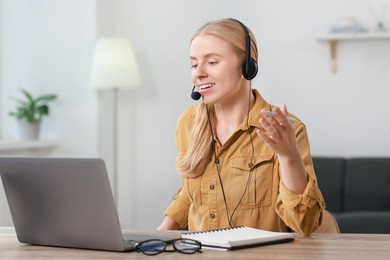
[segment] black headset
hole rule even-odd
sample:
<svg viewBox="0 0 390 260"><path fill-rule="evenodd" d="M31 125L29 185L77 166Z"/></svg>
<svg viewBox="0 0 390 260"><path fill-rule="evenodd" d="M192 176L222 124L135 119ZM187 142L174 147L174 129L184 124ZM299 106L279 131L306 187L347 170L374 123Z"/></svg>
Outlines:
<svg viewBox="0 0 390 260"><path fill-rule="evenodd" d="M242 66L242 73L245 79L247 80L251 80L257 75L258 71L258 65L256 61L251 57L251 39L248 28L241 22L240 21L233 18L229 18L235 21L240 24L244 31L246 35L246 51L245 58L244 62Z"/></svg>

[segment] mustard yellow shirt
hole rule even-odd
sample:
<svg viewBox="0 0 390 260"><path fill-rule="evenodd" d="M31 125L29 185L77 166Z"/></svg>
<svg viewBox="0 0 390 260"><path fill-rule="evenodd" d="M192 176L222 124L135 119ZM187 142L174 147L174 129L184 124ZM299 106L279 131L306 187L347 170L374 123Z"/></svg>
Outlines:
<svg viewBox="0 0 390 260"><path fill-rule="evenodd" d="M285 187L281 179L278 157L261 138L256 135L255 128L261 128L258 122L261 109L271 110L273 106L269 104L262 98L257 90L253 90L256 100L254 105L249 114L249 132L251 133L254 147L254 165L251 175L249 164L252 157L252 149L246 119L222 146L217 141L216 150L220 163L220 173L228 210L226 211L225 203L215 163L213 157L203 174L194 178L183 177L183 186L177 193L174 199L164 213L183 227L188 225L190 231L202 231L229 227L228 217L234 226L242 225L272 231L293 231L308 235L317 229L322 221L322 211L325 207L325 203L316 182L316 178L310 153L308 138L305 126L299 119L291 115L298 120L294 124L297 143L308 175L308 182L303 194L294 194ZM178 121L176 133L176 141L179 152L178 159L185 155L190 146L191 138L191 130L196 111L195 106L185 110Z"/></svg>

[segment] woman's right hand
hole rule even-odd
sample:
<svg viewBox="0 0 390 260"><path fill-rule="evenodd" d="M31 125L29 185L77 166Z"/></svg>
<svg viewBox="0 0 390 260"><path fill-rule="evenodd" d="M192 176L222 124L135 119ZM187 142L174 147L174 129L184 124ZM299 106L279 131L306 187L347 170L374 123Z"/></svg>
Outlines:
<svg viewBox="0 0 390 260"><path fill-rule="evenodd" d="M163 221L157 229L158 230L177 230L179 228L179 224L177 223L173 220L170 217L166 216Z"/></svg>

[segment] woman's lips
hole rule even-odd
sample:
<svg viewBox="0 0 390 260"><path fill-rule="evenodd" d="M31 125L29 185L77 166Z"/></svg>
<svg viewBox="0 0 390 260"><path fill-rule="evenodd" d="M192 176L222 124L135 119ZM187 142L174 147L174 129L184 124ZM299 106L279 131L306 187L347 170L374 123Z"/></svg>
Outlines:
<svg viewBox="0 0 390 260"><path fill-rule="evenodd" d="M199 86L199 91L202 93L207 92L207 91L215 86L215 84L210 83L208 84L204 84Z"/></svg>

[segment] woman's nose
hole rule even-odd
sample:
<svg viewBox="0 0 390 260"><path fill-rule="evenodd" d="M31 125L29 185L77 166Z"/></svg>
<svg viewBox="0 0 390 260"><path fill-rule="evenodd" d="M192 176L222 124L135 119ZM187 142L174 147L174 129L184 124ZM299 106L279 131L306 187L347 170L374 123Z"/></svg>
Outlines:
<svg viewBox="0 0 390 260"><path fill-rule="evenodd" d="M202 65L198 65L195 70L193 76L196 78L201 78L207 76L207 72L204 66Z"/></svg>

